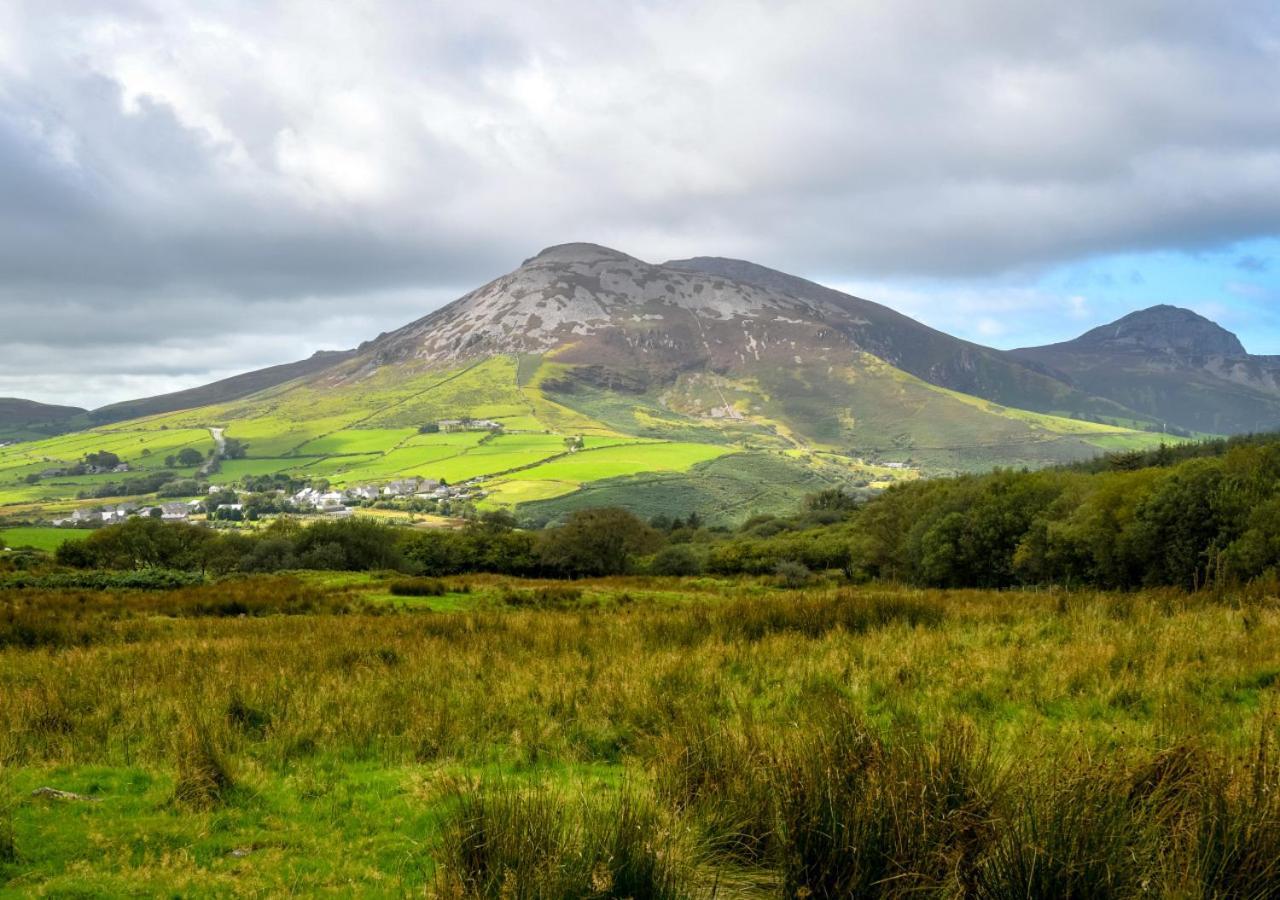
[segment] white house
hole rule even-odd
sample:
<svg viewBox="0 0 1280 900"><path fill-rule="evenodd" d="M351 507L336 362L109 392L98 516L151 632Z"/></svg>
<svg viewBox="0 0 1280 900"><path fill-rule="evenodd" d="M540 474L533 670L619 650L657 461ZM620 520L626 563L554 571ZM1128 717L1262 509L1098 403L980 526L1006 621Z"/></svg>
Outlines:
<svg viewBox="0 0 1280 900"><path fill-rule="evenodd" d="M338 492L327 492L318 495L315 499L315 506L322 511L330 511L335 509L344 507L342 494Z"/></svg>
<svg viewBox="0 0 1280 900"><path fill-rule="evenodd" d="M378 498L380 494L379 490L376 486L368 485L363 485L351 488L344 491L347 498L358 500L373 500Z"/></svg>
<svg viewBox="0 0 1280 900"><path fill-rule="evenodd" d="M319 495L319 492L312 488L307 487L299 491L291 497L291 501L297 506L305 508L314 507L316 504L316 499Z"/></svg>

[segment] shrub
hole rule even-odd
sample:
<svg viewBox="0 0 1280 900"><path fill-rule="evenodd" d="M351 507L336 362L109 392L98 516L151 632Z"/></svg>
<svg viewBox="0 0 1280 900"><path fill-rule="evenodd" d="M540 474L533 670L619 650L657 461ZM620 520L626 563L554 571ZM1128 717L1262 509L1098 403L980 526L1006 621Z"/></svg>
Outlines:
<svg viewBox="0 0 1280 900"><path fill-rule="evenodd" d="M810 582L812 576L810 571L804 564L791 560L784 560L777 563L774 569L774 573L782 587L790 589L797 589L802 588Z"/></svg>
<svg viewBox="0 0 1280 900"><path fill-rule="evenodd" d="M309 558L322 567L355 571L379 570L401 570L405 564L397 546L398 532L391 526L359 518L350 519L316 523L299 532L294 542L296 555L305 562Z"/></svg>
<svg viewBox="0 0 1280 900"><path fill-rule="evenodd" d="M688 545L673 545L665 548L656 554L650 564L649 569L652 574L666 576L694 576L702 574L703 568L701 561L695 552Z"/></svg>
<svg viewBox="0 0 1280 900"><path fill-rule="evenodd" d="M542 609L565 609L576 605L581 601L583 594L581 589L567 585L553 585L530 590L515 590L504 585L501 597L505 605L517 607L528 607Z"/></svg>
<svg viewBox="0 0 1280 900"><path fill-rule="evenodd" d="M416 578L393 581L389 587L389 592L395 596L418 597L435 597L442 596L447 593L448 589L444 582L438 579L426 578Z"/></svg>
<svg viewBox="0 0 1280 900"><path fill-rule="evenodd" d="M147 569L136 571L99 571L54 573L43 575L25 574L8 577L0 581L0 589L72 589L106 591L119 589L164 591L201 584L204 578L198 573L160 569Z"/></svg>
<svg viewBox="0 0 1280 900"><path fill-rule="evenodd" d="M574 511L563 526L545 532L540 549L541 560L547 569L567 577L585 577L621 574L628 571L634 556L652 552L661 544L661 535L630 512L615 507Z"/></svg>

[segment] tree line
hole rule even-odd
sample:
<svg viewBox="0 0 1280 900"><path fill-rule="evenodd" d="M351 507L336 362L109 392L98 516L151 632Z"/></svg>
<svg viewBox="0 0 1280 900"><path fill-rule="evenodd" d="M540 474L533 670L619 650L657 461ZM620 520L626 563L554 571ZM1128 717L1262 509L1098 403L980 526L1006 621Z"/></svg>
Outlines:
<svg viewBox="0 0 1280 900"><path fill-rule="evenodd" d="M1280 441L1252 439L1142 454L1118 454L1088 466L1037 471L1012 471L902 484L855 508L838 524L768 536L741 534L710 549L707 567L721 573L766 571L786 560L798 561L815 568L841 568L853 579L875 578L936 587L1001 587L1048 584L1113 588L1172 585L1191 589L1225 581L1248 581L1274 569L1280 561Z"/></svg>
<svg viewBox="0 0 1280 900"><path fill-rule="evenodd" d="M483 571L529 576L570 578L619 574L630 570L636 559L661 550L663 534L623 509L593 509L576 512L563 525L534 532L517 529L515 520L505 512L487 513L459 529L409 530L358 517L308 524L283 516L257 532L214 530L200 525L136 518L97 530L83 542L64 542L56 552L57 563L80 569L138 570L156 568L218 575L307 569L356 571L387 570L430 575Z"/></svg>

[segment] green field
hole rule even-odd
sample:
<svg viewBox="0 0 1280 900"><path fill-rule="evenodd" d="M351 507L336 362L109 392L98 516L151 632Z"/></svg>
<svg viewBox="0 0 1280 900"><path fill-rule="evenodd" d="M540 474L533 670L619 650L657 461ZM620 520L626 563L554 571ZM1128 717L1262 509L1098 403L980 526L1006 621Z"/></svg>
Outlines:
<svg viewBox="0 0 1280 900"><path fill-rule="evenodd" d="M12 549L33 548L48 552L55 551L63 542L85 540L93 531L62 528L24 527L0 529L0 547L8 547Z"/></svg>
<svg viewBox="0 0 1280 900"><path fill-rule="evenodd" d="M309 441L298 448L297 455L312 456L323 456L343 454L357 454L373 452L386 452L406 441L417 433L415 429L348 429Z"/></svg>
<svg viewBox="0 0 1280 900"><path fill-rule="evenodd" d="M497 499L518 505L519 518L537 525L560 520L575 510L621 505L646 519L656 516L685 517L695 512L711 524L733 524L757 514L798 508L804 496L830 487L846 487L850 480L842 473L830 473L823 467L803 464L780 453L742 452L721 456L694 465L686 472L657 472L600 479L579 488L578 482L517 482L509 495L505 484L498 485Z"/></svg>
<svg viewBox="0 0 1280 900"><path fill-rule="evenodd" d="M722 446L672 442L674 443L648 443L583 450L522 472L520 477L524 480L534 481L541 480L589 482L638 472L683 471L696 464L722 455L730 451Z"/></svg>

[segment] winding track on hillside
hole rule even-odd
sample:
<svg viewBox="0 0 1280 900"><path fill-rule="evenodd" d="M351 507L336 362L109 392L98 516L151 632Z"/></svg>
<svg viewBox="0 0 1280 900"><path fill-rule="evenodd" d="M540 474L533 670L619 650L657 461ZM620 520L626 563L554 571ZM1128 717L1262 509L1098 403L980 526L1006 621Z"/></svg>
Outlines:
<svg viewBox="0 0 1280 900"><path fill-rule="evenodd" d="M222 458L225 452L226 442L223 435L224 429L217 427L210 427L209 430L215 443L215 452L205 463L200 469L199 474L204 475L208 474L216 462Z"/></svg>

